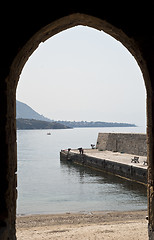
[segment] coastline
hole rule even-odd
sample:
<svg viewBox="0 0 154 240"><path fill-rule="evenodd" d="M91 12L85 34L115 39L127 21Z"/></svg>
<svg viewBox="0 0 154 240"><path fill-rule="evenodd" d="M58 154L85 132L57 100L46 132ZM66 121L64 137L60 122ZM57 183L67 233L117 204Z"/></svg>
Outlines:
<svg viewBox="0 0 154 240"><path fill-rule="evenodd" d="M49 214L17 216L16 228L17 226L17 239L28 240L36 240L47 239L45 240L54 239L72 239L76 240L80 238L80 240L88 239L92 240L97 239L104 239L131 240L148 240L148 223L146 219L147 211L143 210L138 211L126 211L122 212L114 211L115 212L105 211L80 213Z"/></svg>

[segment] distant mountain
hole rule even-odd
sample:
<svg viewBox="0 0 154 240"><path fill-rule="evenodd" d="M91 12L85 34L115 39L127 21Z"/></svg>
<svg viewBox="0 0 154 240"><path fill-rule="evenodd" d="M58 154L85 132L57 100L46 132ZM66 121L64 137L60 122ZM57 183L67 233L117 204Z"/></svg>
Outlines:
<svg viewBox="0 0 154 240"><path fill-rule="evenodd" d="M41 115L34 110L26 104L19 101L16 101L16 115L17 121L19 118L20 120L16 122L18 123L16 124L20 124L20 128L22 123L26 128L32 124L32 127L34 127L34 120L32 123L32 121L27 122L28 119L38 120L52 123L51 122L60 124L59 127L60 128L65 128L66 125L68 129L69 128L70 128L95 127L136 127L136 125L135 124L123 123L111 122L107 122L95 121L97 122L91 121L90 122L84 121L54 121ZM41 123L35 123L36 128L37 126L41 125ZM46 124L44 122L44 128L46 128ZM21 118L22 119L24 120L22 122ZM43 123L42 126L43 128ZM63 126L60 126L61 125Z"/></svg>
<svg viewBox="0 0 154 240"><path fill-rule="evenodd" d="M32 129L67 129L71 127L64 126L63 124L62 124L55 122L44 121L40 120L32 119L27 119L19 118L16 120L17 128L18 130L22 130L22 129L26 130L27 128L27 130Z"/></svg>
<svg viewBox="0 0 154 240"><path fill-rule="evenodd" d="M49 122L53 121L49 119L38 113L26 104L21 102L17 100L16 101L16 118L19 119L17 118L30 119L34 119L44 121L51 121Z"/></svg>

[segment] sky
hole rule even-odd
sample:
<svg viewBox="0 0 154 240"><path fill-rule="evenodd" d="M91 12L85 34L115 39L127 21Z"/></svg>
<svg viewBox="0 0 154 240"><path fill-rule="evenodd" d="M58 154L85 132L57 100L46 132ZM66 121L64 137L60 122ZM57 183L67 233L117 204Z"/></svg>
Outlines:
<svg viewBox="0 0 154 240"><path fill-rule="evenodd" d="M90 121L124 122L137 124L139 126L146 126L146 92L143 77L140 69L135 59L125 47L118 41L109 35L101 31L89 27L77 26L61 32L55 35L40 45L31 56L25 65L21 74L17 88L17 92L16 96L18 100L27 104L39 113L53 120Z"/></svg>

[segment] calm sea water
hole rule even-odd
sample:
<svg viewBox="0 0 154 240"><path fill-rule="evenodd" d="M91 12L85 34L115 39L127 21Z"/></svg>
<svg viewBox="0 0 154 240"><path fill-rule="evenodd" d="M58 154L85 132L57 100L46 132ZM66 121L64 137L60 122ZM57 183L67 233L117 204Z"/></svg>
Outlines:
<svg viewBox="0 0 154 240"><path fill-rule="evenodd" d="M134 128L83 128L60 130L17 130L18 168L18 191L17 214L24 214L57 213L72 212L120 210L120 211L129 210L134 210L147 209L147 205L146 188L143 186L136 183L124 180L109 174L102 173L89 169L71 164L60 162L59 154L61 149L82 147L85 148L90 148L91 143L96 143L98 134L100 132L128 132L145 133L145 128L139 127ZM47 135L47 132L51 132L51 135Z"/></svg>

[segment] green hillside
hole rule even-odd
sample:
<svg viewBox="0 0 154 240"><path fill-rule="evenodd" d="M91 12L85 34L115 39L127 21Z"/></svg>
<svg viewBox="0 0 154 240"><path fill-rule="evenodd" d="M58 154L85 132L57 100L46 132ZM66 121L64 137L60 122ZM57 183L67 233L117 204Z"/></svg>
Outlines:
<svg viewBox="0 0 154 240"><path fill-rule="evenodd" d="M17 128L19 130L24 129L22 130L26 129L24 130L33 129L67 129L71 127L68 127L62 124L55 122L51 122L38 120L32 119L24 119L20 118L16 120Z"/></svg>

